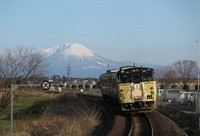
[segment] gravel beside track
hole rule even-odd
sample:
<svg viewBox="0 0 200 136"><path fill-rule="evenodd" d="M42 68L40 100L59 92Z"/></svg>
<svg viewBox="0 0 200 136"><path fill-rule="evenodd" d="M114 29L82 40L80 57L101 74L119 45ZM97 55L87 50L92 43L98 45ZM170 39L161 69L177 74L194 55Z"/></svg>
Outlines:
<svg viewBox="0 0 200 136"><path fill-rule="evenodd" d="M115 115L115 118L113 122L113 125L110 130L108 134L106 135L109 136L128 136L128 133L130 129L129 128L130 124L127 124L128 119L127 121L126 117L117 115L116 117Z"/></svg>
<svg viewBox="0 0 200 136"><path fill-rule="evenodd" d="M178 124L176 124L171 120L165 116L156 111L151 112L147 113L148 116L154 129L154 131L153 135L156 136L186 136L185 132L176 125Z"/></svg>
<svg viewBox="0 0 200 136"><path fill-rule="evenodd" d="M188 136L200 136L200 132L199 123L200 114L196 112L187 110L185 110L185 105L182 109L182 105L167 105L163 107L161 107L158 109L157 110L164 115L168 117L179 125L185 132Z"/></svg>

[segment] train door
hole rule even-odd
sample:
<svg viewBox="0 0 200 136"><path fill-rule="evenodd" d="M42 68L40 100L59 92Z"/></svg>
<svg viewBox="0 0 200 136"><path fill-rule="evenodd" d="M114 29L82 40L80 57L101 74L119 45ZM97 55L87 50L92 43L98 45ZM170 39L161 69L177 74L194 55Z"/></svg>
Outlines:
<svg viewBox="0 0 200 136"><path fill-rule="evenodd" d="M110 75L109 78L108 82L109 80L109 87L110 97L113 98L113 86L112 79L112 75Z"/></svg>

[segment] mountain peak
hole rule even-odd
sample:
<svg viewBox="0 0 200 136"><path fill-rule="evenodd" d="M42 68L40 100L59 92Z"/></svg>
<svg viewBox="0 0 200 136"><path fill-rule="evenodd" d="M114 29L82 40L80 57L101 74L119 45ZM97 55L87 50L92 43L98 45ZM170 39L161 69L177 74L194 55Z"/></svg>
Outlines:
<svg viewBox="0 0 200 136"><path fill-rule="evenodd" d="M90 57L94 56L94 54L91 50L87 48L83 45L79 43L72 43L74 44L70 44L67 48L64 49L63 54L66 58L67 57L71 55L75 56L81 59L85 58L86 57Z"/></svg>
<svg viewBox="0 0 200 136"><path fill-rule="evenodd" d="M45 54L47 63L48 62L50 62L50 65L51 73L61 75L65 75L66 73L66 68L69 63L72 68L72 76L79 77L83 77L83 76L87 77L89 76L96 77L98 76L106 70L108 63L110 67L115 68L119 65L120 67L121 63L117 62L104 58L97 54L92 51L83 45L79 43L74 43L72 44L68 44L55 46L51 48L41 49L41 52Z"/></svg>

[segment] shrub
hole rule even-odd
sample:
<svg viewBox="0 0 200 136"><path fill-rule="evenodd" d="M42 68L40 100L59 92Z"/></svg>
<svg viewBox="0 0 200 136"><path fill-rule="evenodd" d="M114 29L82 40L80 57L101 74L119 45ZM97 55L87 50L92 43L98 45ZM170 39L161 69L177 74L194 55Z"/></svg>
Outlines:
<svg viewBox="0 0 200 136"><path fill-rule="evenodd" d="M172 85L172 88L178 88L177 85Z"/></svg>
<svg viewBox="0 0 200 136"><path fill-rule="evenodd" d="M78 87L79 89L83 89L83 85L81 83Z"/></svg>
<svg viewBox="0 0 200 136"><path fill-rule="evenodd" d="M86 89L89 89L90 87L89 83L88 85L87 83L85 86Z"/></svg>
<svg viewBox="0 0 200 136"><path fill-rule="evenodd" d="M73 84L72 87L72 89L77 89L77 85Z"/></svg>
<svg viewBox="0 0 200 136"><path fill-rule="evenodd" d="M190 88L189 85L185 85L184 84L183 89L189 91Z"/></svg>
<svg viewBox="0 0 200 136"><path fill-rule="evenodd" d="M162 83L160 86L160 89L164 89L165 87Z"/></svg>
<svg viewBox="0 0 200 136"><path fill-rule="evenodd" d="M0 99L0 109L6 109L10 103L10 98L11 96L10 91L5 90L4 93L3 93L1 98Z"/></svg>
<svg viewBox="0 0 200 136"><path fill-rule="evenodd" d="M198 90L198 85L195 85L195 90ZM199 87L200 89L200 86Z"/></svg>
<svg viewBox="0 0 200 136"><path fill-rule="evenodd" d="M93 85L93 87L91 88L96 89L97 87L97 85Z"/></svg>
<svg viewBox="0 0 200 136"><path fill-rule="evenodd" d="M70 89L70 85L67 85L66 88L69 89Z"/></svg>

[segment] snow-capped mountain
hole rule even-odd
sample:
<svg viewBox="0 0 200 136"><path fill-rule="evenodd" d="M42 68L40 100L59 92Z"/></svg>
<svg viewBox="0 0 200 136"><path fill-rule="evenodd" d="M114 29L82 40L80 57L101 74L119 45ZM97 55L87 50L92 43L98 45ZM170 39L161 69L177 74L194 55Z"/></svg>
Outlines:
<svg viewBox="0 0 200 136"><path fill-rule="evenodd" d="M51 48L42 49L42 52L46 53L47 56L51 56L53 55L55 56L59 54L64 55L62 56L66 58L71 56L75 56L79 59L83 60L84 58L91 57L95 56L93 52L84 46L78 43L74 43L74 44L69 45L71 44L62 45L64 46L61 45Z"/></svg>
<svg viewBox="0 0 200 136"><path fill-rule="evenodd" d="M79 43L72 43L74 44L69 44L56 46L51 48L41 49L41 52L45 55L48 62L50 62L50 74L63 75L67 75L67 67L71 67L71 75L69 76L76 77L97 77L102 73L104 73L108 68L116 68L124 64L119 62L118 62L107 59L98 55L83 45Z"/></svg>

